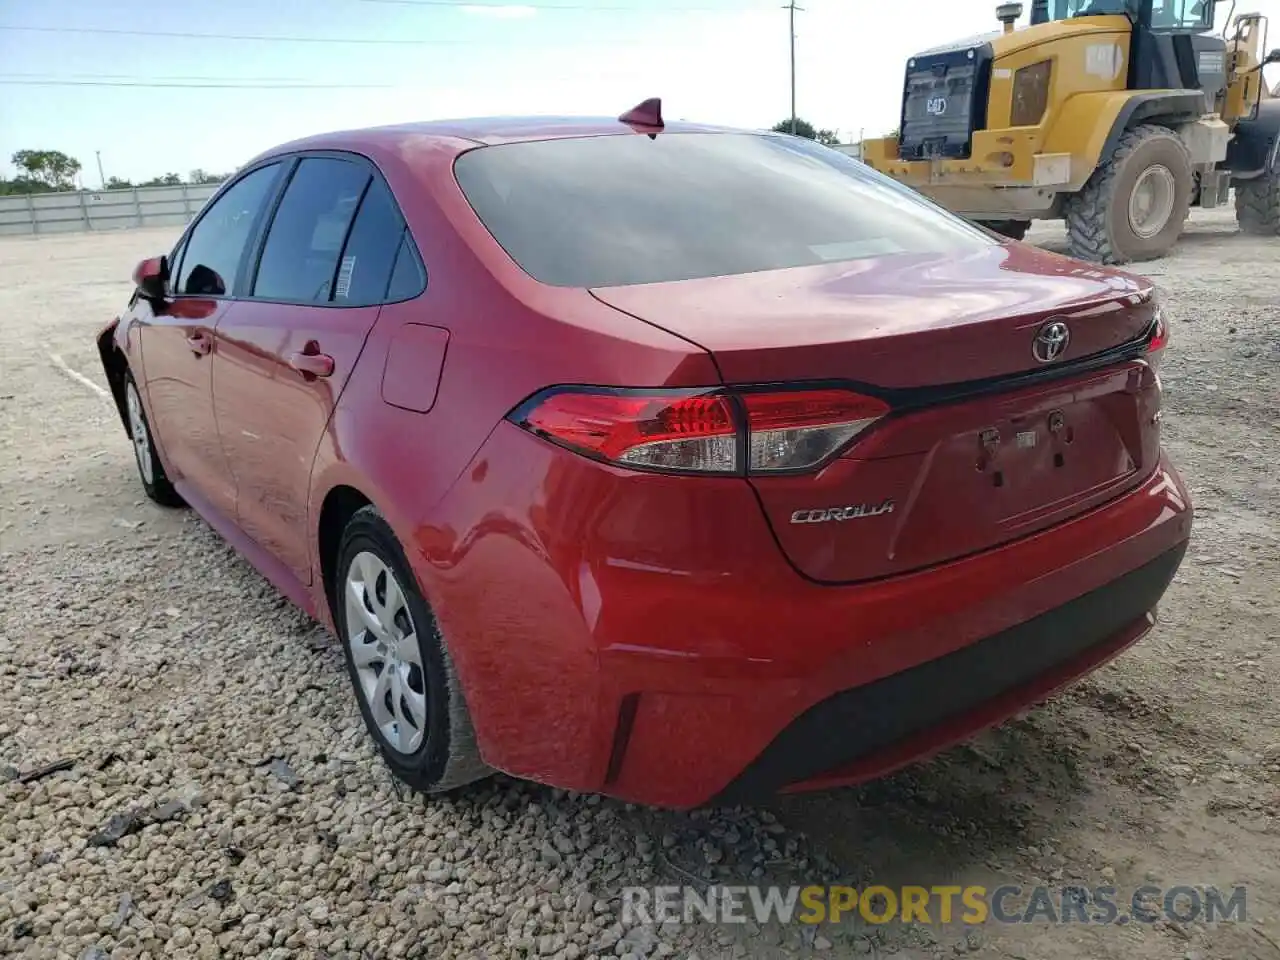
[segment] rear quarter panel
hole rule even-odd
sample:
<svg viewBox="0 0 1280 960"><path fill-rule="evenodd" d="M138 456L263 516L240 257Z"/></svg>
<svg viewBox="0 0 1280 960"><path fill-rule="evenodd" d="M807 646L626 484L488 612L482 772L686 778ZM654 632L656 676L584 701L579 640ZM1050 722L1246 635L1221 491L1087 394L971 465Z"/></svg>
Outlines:
<svg viewBox="0 0 1280 960"><path fill-rule="evenodd" d="M545 662L539 674L546 682L519 704L516 689L528 691L529 656L513 655L539 637L557 635L540 627L551 615L570 630L584 618L575 592L544 562L522 571L509 566L513 551L504 547L514 532L536 527L528 500L496 497L481 510L449 508L446 495L460 477L487 473L498 492L508 488L502 477L524 477L533 465L511 461L473 461L506 413L532 394L552 384L583 383L645 386L719 384L717 370L705 350L602 304L586 291L544 288L518 272L472 214L451 176L455 149L423 137L391 155L371 155L398 196L429 276L424 294L412 301L384 306L317 451L310 494L314 583L322 584L316 527L326 495L338 484L358 489L379 508L404 546L457 665L482 750L488 759L514 716L553 704L560 723L584 731L595 718L596 700L582 677L595 675L595 651L586 644L572 644L571 664ZM393 371L439 375L438 390L426 413L387 402L398 393L385 384L388 362L410 322L449 332L443 366L432 347L420 360L396 355ZM462 580L450 574L465 554L484 569ZM501 596L476 597L473 582L511 584ZM548 745L564 744L572 738L547 738ZM317 608L326 609L318 587Z"/></svg>
<svg viewBox="0 0 1280 960"><path fill-rule="evenodd" d="M708 354L701 348L600 303L586 291L546 288L526 277L515 293L494 275L519 271L503 252L496 266L477 255L471 245L479 234L500 251L472 213L451 175L457 149L425 136L394 155L373 154L401 204L427 270L426 292L414 300L384 306L318 451L312 485L313 517L332 486L345 483L362 490L389 515L401 511L392 526L404 534L430 518L431 512L503 416L531 394L556 383L588 383L643 386L717 384L720 380ZM433 354L418 364L397 356L395 370L419 368L429 377L439 368L438 390L428 413L389 404L385 397L396 394L384 382L391 350L408 322L449 332L443 366Z"/></svg>

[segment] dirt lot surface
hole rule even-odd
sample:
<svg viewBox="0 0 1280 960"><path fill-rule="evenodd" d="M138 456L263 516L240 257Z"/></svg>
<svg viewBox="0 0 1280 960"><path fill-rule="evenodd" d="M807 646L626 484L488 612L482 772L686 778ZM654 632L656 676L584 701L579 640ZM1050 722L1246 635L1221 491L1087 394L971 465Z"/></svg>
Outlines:
<svg viewBox="0 0 1280 960"><path fill-rule="evenodd" d="M973 743L868 787L779 800L767 808L667 814L499 779L454 799L427 803L400 793L374 755L348 691L337 643L291 608L190 512L162 510L143 498L126 438L106 397L92 335L125 301L135 260L168 248L172 230L0 241L0 954L30 957L610 957L963 956L1033 960L1280 960L1280 391L1280 244L1238 236L1228 214L1199 215L1174 257L1141 268L1161 285L1175 323L1166 366L1166 443L1190 484L1198 510L1194 542L1150 637L1085 683ZM1116 886L1121 908L1140 885L1248 887L1244 922L948 924L620 927L618 896L627 883L827 883ZM1060 232L1043 228L1031 239L1060 247Z"/></svg>

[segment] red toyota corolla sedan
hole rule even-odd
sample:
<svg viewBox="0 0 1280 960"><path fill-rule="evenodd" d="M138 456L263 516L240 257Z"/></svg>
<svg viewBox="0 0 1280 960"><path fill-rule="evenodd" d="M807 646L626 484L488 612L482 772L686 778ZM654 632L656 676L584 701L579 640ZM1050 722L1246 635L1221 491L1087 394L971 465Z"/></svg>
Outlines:
<svg viewBox="0 0 1280 960"><path fill-rule="evenodd" d="M1187 546L1193 517L1186 489L1160 449L1162 312L1148 282L990 236L836 151L789 136L664 123L651 101L615 120L502 119L410 125L320 136L268 151L226 182L167 255L141 263L129 309L99 335L100 353L148 495L162 504L188 503L292 600L338 633L361 714L392 771L417 789L440 792L499 769L521 778L680 808L867 779L975 733L1098 666L1144 635Z"/></svg>

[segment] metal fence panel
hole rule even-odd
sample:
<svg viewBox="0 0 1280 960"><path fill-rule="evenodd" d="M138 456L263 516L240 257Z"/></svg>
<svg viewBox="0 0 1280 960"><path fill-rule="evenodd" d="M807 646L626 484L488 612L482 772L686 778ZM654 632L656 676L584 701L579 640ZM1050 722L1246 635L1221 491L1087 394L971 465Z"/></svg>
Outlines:
<svg viewBox="0 0 1280 960"><path fill-rule="evenodd" d="M218 184L181 184L171 186L128 188L103 191L74 191L0 197L0 235L37 235L75 231L95 231L145 226L171 226L187 224L218 189Z"/></svg>

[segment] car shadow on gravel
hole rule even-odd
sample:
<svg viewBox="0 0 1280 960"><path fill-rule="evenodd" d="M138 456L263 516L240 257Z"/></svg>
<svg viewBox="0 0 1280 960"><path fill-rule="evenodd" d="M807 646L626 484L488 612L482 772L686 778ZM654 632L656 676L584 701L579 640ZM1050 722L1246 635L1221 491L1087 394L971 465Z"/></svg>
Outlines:
<svg viewBox="0 0 1280 960"><path fill-rule="evenodd" d="M617 865L595 892L619 911L621 894L627 885L676 885L706 896L712 887L802 888L817 885L901 888L905 886L986 885L990 890L1023 876L1031 860L1043 862L1081 817L1088 786L1080 770L1089 753L1080 746L1081 730L1097 718L1091 706L1071 703L1040 708L928 761L859 787L780 797L753 806L711 807L679 812L644 808L525 785L508 784L547 811L578 807L577 817L598 803L614 812L617 828L608 839L606 860ZM698 946L698 955L770 958L833 949L832 956L895 952L911 957L928 956L944 942L963 952L978 949L987 934L948 922L939 927L897 921L870 929L856 917L833 924L711 924L678 930L680 946Z"/></svg>
<svg viewBox="0 0 1280 960"><path fill-rule="evenodd" d="M895 886L940 882L977 871L1002 871L1017 851L1055 834L1055 820L1043 817L1048 809L1064 822L1073 816L1079 797L1088 789L1079 772L1074 737L1057 713L1039 709L929 760L906 768L894 775L855 787L778 798L771 806L782 822L805 833L840 865L870 872L875 882Z"/></svg>

